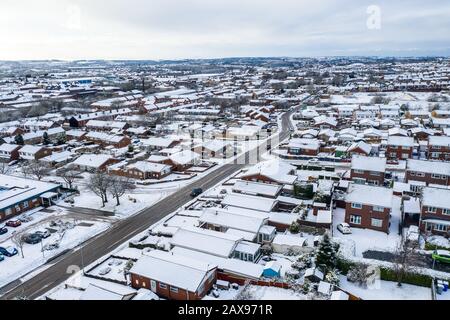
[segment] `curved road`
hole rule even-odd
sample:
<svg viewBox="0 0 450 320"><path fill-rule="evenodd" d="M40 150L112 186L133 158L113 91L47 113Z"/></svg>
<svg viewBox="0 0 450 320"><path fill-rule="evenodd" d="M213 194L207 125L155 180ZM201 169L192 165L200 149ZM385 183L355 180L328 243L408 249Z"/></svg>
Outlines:
<svg viewBox="0 0 450 320"><path fill-rule="evenodd" d="M267 141L259 146L238 157L233 163L225 165L167 197L152 206L129 218L118 222L109 229L84 243L76 250L70 250L61 256L53 260L47 268L38 274L24 282L17 280L2 289L3 295L0 299L6 300L18 298L35 299L66 280L72 275L66 271L77 267L81 268L90 264L113 250L117 247L133 237L146 230L152 225L179 208L191 200L190 193L193 188L209 189L245 166L252 159L259 159L259 156L267 152ZM282 115L282 123L281 130L270 139L272 147L288 138L293 127L290 118L296 107Z"/></svg>

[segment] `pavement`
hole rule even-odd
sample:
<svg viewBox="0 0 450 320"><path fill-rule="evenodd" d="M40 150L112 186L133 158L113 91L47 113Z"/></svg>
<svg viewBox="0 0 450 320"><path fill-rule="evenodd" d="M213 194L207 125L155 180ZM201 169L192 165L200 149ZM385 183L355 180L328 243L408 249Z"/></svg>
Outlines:
<svg viewBox="0 0 450 320"><path fill-rule="evenodd" d="M243 168L248 164L250 159L259 159L261 155L267 152L267 141L260 146L253 149L238 157L234 163L227 164L213 171L209 174L186 186L173 194L166 197L152 206L129 218L118 222L106 231L87 241L76 250L71 250L61 256L56 260L43 267L43 271L24 281L15 281L0 289L1 300L7 300L20 298L35 299L68 279L73 274L72 270L79 270L99 259L130 239L142 232L166 216L177 210L191 200L190 193L195 188L209 189ZM280 131L271 138L271 145L274 146L289 137L293 126L289 118L294 110L282 114L282 125Z"/></svg>

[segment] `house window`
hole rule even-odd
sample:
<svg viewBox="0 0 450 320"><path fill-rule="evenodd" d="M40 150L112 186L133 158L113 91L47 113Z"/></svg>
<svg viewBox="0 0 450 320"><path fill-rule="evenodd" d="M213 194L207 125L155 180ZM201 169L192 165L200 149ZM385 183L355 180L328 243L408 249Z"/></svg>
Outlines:
<svg viewBox="0 0 450 320"><path fill-rule="evenodd" d="M435 207L428 207L427 210L427 212L432 213L436 213L437 212L437 208Z"/></svg>
<svg viewBox="0 0 450 320"><path fill-rule="evenodd" d="M170 291L174 293L178 293L178 288L176 287L171 286L170 289Z"/></svg>
<svg viewBox="0 0 450 320"><path fill-rule="evenodd" d="M163 283L159 283L159 287L162 289L167 289L167 285Z"/></svg>
<svg viewBox="0 0 450 320"><path fill-rule="evenodd" d="M447 226L442 224L435 224L434 226L434 230L443 232L447 231Z"/></svg>
<svg viewBox="0 0 450 320"><path fill-rule="evenodd" d="M441 179L442 176L439 174L432 174L432 178L437 179Z"/></svg>
<svg viewBox="0 0 450 320"><path fill-rule="evenodd" d="M445 215L450 215L450 209L443 209L442 214Z"/></svg>
<svg viewBox="0 0 450 320"><path fill-rule="evenodd" d="M356 209L362 209L362 204L358 203L352 203L351 206L351 208Z"/></svg>
<svg viewBox="0 0 450 320"><path fill-rule="evenodd" d="M137 285L139 285L139 280L137 278L135 281L136 286Z"/></svg>
<svg viewBox="0 0 450 320"><path fill-rule="evenodd" d="M381 172L372 171L370 174L373 176L380 176L381 174Z"/></svg>
<svg viewBox="0 0 450 320"><path fill-rule="evenodd" d="M425 174L422 172L416 172L416 176L419 177L425 177Z"/></svg>
<svg viewBox="0 0 450 320"><path fill-rule="evenodd" d="M378 206L373 206L373 211L380 212L384 212L384 207Z"/></svg>
<svg viewBox="0 0 450 320"><path fill-rule="evenodd" d="M415 176L415 172L414 171L410 171L410 176Z"/></svg>
<svg viewBox="0 0 450 320"><path fill-rule="evenodd" d="M355 224L361 224L361 216L353 215L351 215L350 218L350 223Z"/></svg>
<svg viewBox="0 0 450 320"><path fill-rule="evenodd" d="M356 169L355 168L354 173L359 174L364 174L364 170L360 170Z"/></svg>
<svg viewBox="0 0 450 320"><path fill-rule="evenodd" d="M21 209L19 205L15 205L15 209L17 213L18 212L22 210Z"/></svg>
<svg viewBox="0 0 450 320"><path fill-rule="evenodd" d="M29 203L26 201L22 203L24 209L25 209L29 207Z"/></svg>
<svg viewBox="0 0 450 320"><path fill-rule="evenodd" d="M375 227L381 228L383 224L383 220L379 219L376 219L372 218L371 220L371 224L374 228Z"/></svg>
<svg viewBox="0 0 450 320"><path fill-rule="evenodd" d="M10 215L12 213L12 209L10 208L6 209L5 212L6 216Z"/></svg>

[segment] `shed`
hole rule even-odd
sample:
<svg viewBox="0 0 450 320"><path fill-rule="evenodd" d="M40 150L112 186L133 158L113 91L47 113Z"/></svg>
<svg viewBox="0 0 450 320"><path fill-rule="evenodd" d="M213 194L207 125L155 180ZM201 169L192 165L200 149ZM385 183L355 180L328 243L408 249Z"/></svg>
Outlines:
<svg viewBox="0 0 450 320"><path fill-rule="evenodd" d="M270 261L264 266L263 275L264 277L271 278L276 278L281 277L281 264L275 261Z"/></svg>

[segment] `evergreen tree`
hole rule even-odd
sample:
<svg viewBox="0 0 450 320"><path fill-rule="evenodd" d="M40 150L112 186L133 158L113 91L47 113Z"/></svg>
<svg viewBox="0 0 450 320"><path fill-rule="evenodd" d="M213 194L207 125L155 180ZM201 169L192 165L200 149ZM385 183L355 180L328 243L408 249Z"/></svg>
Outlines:
<svg viewBox="0 0 450 320"><path fill-rule="evenodd" d="M20 134L18 134L15 138L15 143L18 145L24 145L24 140L22 135Z"/></svg>
<svg viewBox="0 0 450 320"><path fill-rule="evenodd" d="M316 257L316 265L321 268L324 273L335 268L337 264L337 246L332 243L330 237L326 232L323 237L323 238L319 246L318 251Z"/></svg>
<svg viewBox="0 0 450 320"><path fill-rule="evenodd" d="M51 141L50 140L47 132L44 132L43 135L42 140L43 138L42 143L45 145L47 145L51 143Z"/></svg>

